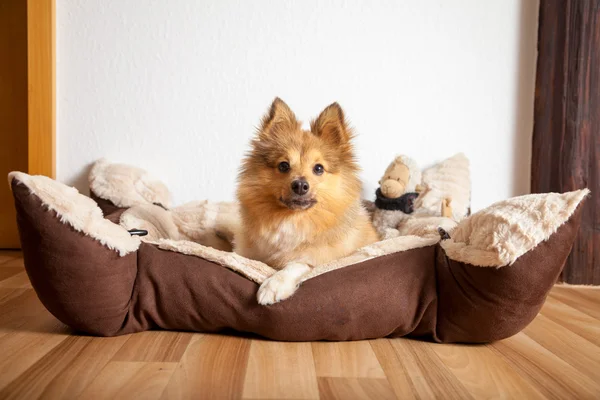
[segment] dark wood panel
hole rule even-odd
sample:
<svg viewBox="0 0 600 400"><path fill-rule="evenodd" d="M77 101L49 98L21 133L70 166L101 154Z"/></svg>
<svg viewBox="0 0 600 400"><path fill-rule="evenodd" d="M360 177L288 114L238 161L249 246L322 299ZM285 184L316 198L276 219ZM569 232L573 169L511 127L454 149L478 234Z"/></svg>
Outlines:
<svg viewBox="0 0 600 400"><path fill-rule="evenodd" d="M561 277L565 282L581 284L600 284L600 0L541 0L540 4L537 66L531 180L532 192L562 192L587 187L593 192L585 205L581 229Z"/></svg>
<svg viewBox="0 0 600 400"><path fill-rule="evenodd" d="M27 49L27 13L26 2L19 0L0 0L0 7L0 248L20 248L13 198L6 180L7 174L13 170L27 171L28 165L28 144Z"/></svg>

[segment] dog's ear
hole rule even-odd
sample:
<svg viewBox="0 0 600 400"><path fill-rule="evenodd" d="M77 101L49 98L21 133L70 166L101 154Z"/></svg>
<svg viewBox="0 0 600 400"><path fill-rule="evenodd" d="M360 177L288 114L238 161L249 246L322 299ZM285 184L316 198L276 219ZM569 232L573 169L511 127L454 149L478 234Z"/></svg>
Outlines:
<svg viewBox="0 0 600 400"><path fill-rule="evenodd" d="M344 112L338 103L333 103L323 110L316 120L311 121L311 132L317 136L325 140L337 144L347 143L351 138L351 132L345 119Z"/></svg>
<svg viewBox="0 0 600 400"><path fill-rule="evenodd" d="M259 139L267 138L280 132L297 130L300 124L295 115L284 101L277 97L274 100L270 107L269 111L263 116L258 132Z"/></svg>

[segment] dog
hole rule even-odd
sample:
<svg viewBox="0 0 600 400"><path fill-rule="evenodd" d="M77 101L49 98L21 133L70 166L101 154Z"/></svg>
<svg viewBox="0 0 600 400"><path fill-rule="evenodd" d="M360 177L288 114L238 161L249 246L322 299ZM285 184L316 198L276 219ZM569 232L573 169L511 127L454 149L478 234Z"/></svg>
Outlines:
<svg viewBox="0 0 600 400"><path fill-rule="evenodd" d="M304 275L314 267L348 255L360 248L380 240L360 199L362 184L358 176L359 170L352 143L353 133L346 121L342 108L336 103L329 105L310 125L310 130L304 130L291 109L277 97L262 120L249 152L243 160L238 178L237 196L240 207L240 231L235 236L235 252L248 258L259 260L279 270L259 287L257 302L265 306L289 298L296 290Z"/></svg>

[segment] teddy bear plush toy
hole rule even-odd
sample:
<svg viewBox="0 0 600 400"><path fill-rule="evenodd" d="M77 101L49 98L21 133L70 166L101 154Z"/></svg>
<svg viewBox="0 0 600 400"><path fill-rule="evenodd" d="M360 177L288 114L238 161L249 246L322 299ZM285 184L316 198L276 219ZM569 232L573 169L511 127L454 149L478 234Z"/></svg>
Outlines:
<svg viewBox="0 0 600 400"><path fill-rule="evenodd" d="M421 173L415 161L407 156L402 155L395 158L388 166L383 176L379 181L380 189L381 192L387 199L398 198L405 193L414 191L421 182Z"/></svg>
<svg viewBox="0 0 600 400"><path fill-rule="evenodd" d="M379 182L379 187L376 191L376 199L374 203L371 207L373 224L382 239L387 239L393 237L399 236L398 227L410 217L408 216L414 212L415 201L418 197L417 187L421 182L421 172L416 162L412 159L404 155L400 155L393 160L388 166Z"/></svg>
<svg viewBox="0 0 600 400"><path fill-rule="evenodd" d="M422 172L415 161L408 156L402 155L395 158L389 165L379 183L375 202L366 204L372 215L373 224L383 240L402 235L431 236L439 235L439 227L448 233L454 228L459 220L466 215L470 198L470 181L468 159L462 154L458 154ZM453 195L458 199L458 209L453 206Z"/></svg>

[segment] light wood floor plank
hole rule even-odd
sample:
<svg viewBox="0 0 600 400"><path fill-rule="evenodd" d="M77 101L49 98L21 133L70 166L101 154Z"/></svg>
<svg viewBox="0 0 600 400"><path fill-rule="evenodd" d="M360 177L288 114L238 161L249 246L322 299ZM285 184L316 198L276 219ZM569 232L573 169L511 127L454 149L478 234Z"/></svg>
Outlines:
<svg viewBox="0 0 600 400"><path fill-rule="evenodd" d="M248 399L319 399L319 393L311 347L311 343L301 343L275 342L263 340L251 340L247 370L243 390L243 398Z"/></svg>
<svg viewBox="0 0 600 400"><path fill-rule="evenodd" d="M42 394L42 398L53 399L60 399L78 396L96 377L99 373L127 340L127 336L118 336L120 337L102 338L92 338L86 345L62 371L56 375L44 390Z"/></svg>
<svg viewBox="0 0 600 400"><path fill-rule="evenodd" d="M127 341L121 348L114 357L112 361L143 361L166 362L179 362L187 347L194 333L182 332L156 331L149 331L131 335Z"/></svg>
<svg viewBox="0 0 600 400"><path fill-rule="evenodd" d="M418 397L425 398L464 399L473 398L466 388L455 375L450 372L435 353L432 348L438 344L412 340L404 339L402 340L392 340L391 343L399 358L405 366L406 370Z"/></svg>
<svg viewBox="0 0 600 400"><path fill-rule="evenodd" d="M70 364L88 344L92 343L92 338L88 337L81 337L69 336L46 354L20 375L0 392L0 398L7 399L32 398L39 398L48 384Z"/></svg>
<svg viewBox="0 0 600 400"><path fill-rule="evenodd" d="M408 364L401 358L392 345L392 341L398 339L379 339L369 341L387 378L398 399L414 399L418 398L416 389L412 382L408 369ZM430 391L429 394L434 395Z"/></svg>
<svg viewBox="0 0 600 400"><path fill-rule="evenodd" d="M5 280L24 271L23 268L15 267L3 267L1 268L0 269L0 282Z"/></svg>
<svg viewBox="0 0 600 400"><path fill-rule="evenodd" d="M375 378L354 378L318 377L318 383L319 391L321 400L339 400L370 399L383 400L390 399L397 399L387 379Z"/></svg>
<svg viewBox="0 0 600 400"><path fill-rule="evenodd" d="M544 347L523 333L520 333L512 337L495 343L490 347L499 355L506 359L518 373L529 381L549 399L559 399L576 398L581 399L596 398L600 392L600 385L589 378Z"/></svg>
<svg viewBox="0 0 600 400"><path fill-rule="evenodd" d="M45 332L31 331L16 331L7 333L0 337L0 372L0 390L6 386L29 368L36 362L43 357L56 346L69 337L70 331L60 322L52 318L47 320L52 326L48 326L44 327Z"/></svg>
<svg viewBox="0 0 600 400"><path fill-rule="evenodd" d="M12 288L0 288L0 305L22 295L24 293L29 289L20 288L16 289Z"/></svg>
<svg viewBox="0 0 600 400"><path fill-rule="evenodd" d="M600 324L598 320L566 304L549 295L544 306L541 311L541 314L598 346L600 346Z"/></svg>
<svg viewBox="0 0 600 400"><path fill-rule="evenodd" d="M570 293L578 293L585 297L593 299L596 301L600 302L600 285L571 285L557 284L552 288L552 293L564 293L568 295Z"/></svg>
<svg viewBox="0 0 600 400"><path fill-rule="evenodd" d="M600 301L595 299L595 295L585 294L586 291L593 292L599 291L594 289L587 289L577 290L570 288L559 288L553 290L550 294L550 296L587 314L600 321Z"/></svg>
<svg viewBox="0 0 600 400"><path fill-rule="evenodd" d="M581 295L589 299L590 299L598 304L600 304L600 286L589 286L585 288L580 288L580 289L576 291Z"/></svg>
<svg viewBox="0 0 600 400"><path fill-rule="evenodd" d="M195 399L199 398L214 399L241 399L250 347L250 340L244 338L215 335L207 335L195 334L170 380L162 396L163 399Z"/></svg>
<svg viewBox="0 0 600 400"><path fill-rule="evenodd" d="M368 341L357 341L355 342L318 342L312 343L312 349L314 360L316 373L318 377L337 377L360 378L385 378L386 376L375 354Z"/></svg>
<svg viewBox="0 0 600 400"><path fill-rule="evenodd" d="M0 288L32 288L31 284L27 275L25 271L23 270L18 273L4 279L0 281ZM2 268L5 269L7 268Z"/></svg>
<svg viewBox="0 0 600 400"><path fill-rule="evenodd" d="M13 261L17 259L21 259L22 261L22 253L19 251L11 251L1 250L0 253L0 267L2 267L7 263Z"/></svg>
<svg viewBox="0 0 600 400"><path fill-rule="evenodd" d="M600 347L590 342L560 325L554 322L543 315L539 315L524 331L525 334L566 362L574 367L582 373L597 381L600 381Z"/></svg>
<svg viewBox="0 0 600 400"><path fill-rule="evenodd" d="M131 362L111 361L105 366L91 383L81 394L78 398L85 399L122 399L126 400L133 399L146 399L150 400L160 398L163 391L175 369L177 363L147 362Z"/></svg>
<svg viewBox="0 0 600 400"><path fill-rule="evenodd" d="M496 357L494 352L487 345L435 345L431 347L433 351L450 371L455 376L474 398L514 398L541 399L545 398L542 393L535 389L533 385L517 373L510 364L500 357Z"/></svg>
<svg viewBox="0 0 600 400"><path fill-rule="evenodd" d="M0 338L8 333L21 331L26 332L34 331L35 332L48 332L43 327L50 326L53 330L57 321L43 306L32 289L13 289L22 292L18 294L11 295L12 298L6 300L0 307Z"/></svg>
<svg viewBox="0 0 600 400"><path fill-rule="evenodd" d="M24 265L24 261L22 257L17 257L19 258L13 258L5 261L4 263L0 264L0 269L7 268L19 268L23 271L25 269Z"/></svg>

